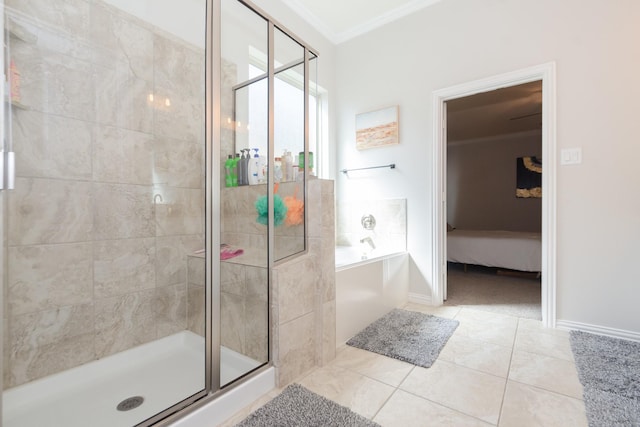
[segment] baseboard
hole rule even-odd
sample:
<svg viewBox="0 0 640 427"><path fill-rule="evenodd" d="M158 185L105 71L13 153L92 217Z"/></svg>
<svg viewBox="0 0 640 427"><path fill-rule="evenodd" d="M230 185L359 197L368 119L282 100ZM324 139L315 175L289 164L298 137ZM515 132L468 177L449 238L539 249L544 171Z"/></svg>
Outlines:
<svg viewBox="0 0 640 427"><path fill-rule="evenodd" d="M409 293L408 296L408 302L426 305L432 306L432 300L431 296L422 294L414 293Z"/></svg>
<svg viewBox="0 0 640 427"><path fill-rule="evenodd" d="M638 332L631 331L613 328L570 321L562 320L556 320L556 326L558 329L573 330L588 332L596 334L640 342L640 333Z"/></svg>

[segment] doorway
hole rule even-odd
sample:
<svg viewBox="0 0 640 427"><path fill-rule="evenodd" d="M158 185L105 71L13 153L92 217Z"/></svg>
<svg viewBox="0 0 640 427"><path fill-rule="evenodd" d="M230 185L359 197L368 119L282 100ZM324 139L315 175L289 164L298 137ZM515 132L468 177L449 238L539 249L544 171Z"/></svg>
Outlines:
<svg viewBox="0 0 640 427"><path fill-rule="evenodd" d="M543 324L548 327L555 326L555 186L555 66L552 62L542 65L512 72L443 89L434 92L434 122L439 125L434 127L433 184L434 199L433 212L433 256L432 301L433 305L441 305L446 298L447 284L447 146L447 125L446 102L476 94L483 93L536 81L542 81L542 111L540 116L542 124L542 157L545 163L545 171L542 178L544 193L542 200L541 235L542 242L541 249L541 303Z"/></svg>

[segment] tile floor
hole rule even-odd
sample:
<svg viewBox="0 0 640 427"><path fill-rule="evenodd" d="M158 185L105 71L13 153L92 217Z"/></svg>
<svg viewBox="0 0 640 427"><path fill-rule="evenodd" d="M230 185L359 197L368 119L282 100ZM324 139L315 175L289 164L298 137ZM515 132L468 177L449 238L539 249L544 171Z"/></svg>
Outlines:
<svg viewBox="0 0 640 427"><path fill-rule="evenodd" d="M362 350L346 346L339 348L336 359L324 367L317 368L295 381L314 392L345 406L383 426L545 426L579 427L588 425L579 381L570 346L568 332L543 328L539 321L456 307L430 307L410 303L404 308L459 320L460 324L431 368L426 369ZM274 390L227 421L223 426L232 426L282 391Z"/></svg>

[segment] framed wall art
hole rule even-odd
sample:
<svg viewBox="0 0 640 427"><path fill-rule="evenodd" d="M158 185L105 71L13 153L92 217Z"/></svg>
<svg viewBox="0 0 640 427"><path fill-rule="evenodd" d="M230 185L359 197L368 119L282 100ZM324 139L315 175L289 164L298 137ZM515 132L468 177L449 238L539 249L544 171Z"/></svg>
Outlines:
<svg viewBox="0 0 640 427"><path fill-rule="evenodd" d="M356 148L360 150L390 145L399 144L398 106L393 106L384 109L358 114L356 116Z"/></svg>

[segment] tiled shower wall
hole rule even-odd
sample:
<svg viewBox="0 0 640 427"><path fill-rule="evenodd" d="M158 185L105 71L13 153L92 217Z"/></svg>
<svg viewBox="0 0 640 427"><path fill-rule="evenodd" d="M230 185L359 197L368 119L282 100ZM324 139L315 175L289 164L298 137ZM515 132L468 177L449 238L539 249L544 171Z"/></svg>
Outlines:
<svg viewBox="0 0 640 427"><path fill-rule="evenodd" d="M382 200L364 200L342 201L338 203L336 208L337 226L337 246L361 246L360 238L371 237L375 243L377 253L390 253L406 251L407 221L407 199L384 199ZM375 229L371 231L364 229L361 223L362 217L366 215L373 215L376 221Z"/></svg>
<svg viewBox="0 0 640 427"><path fill-rule="evenodd" d="M8 275L4 314L4 387L11 387L139 345L184 329L197 330L196 317L188 318L189 306L194 310L204 301L188 301L187 296L201 298L197 287L187 292L187 255L203 247L204 51L96 0L74 0L50 2L31 0L5 0L6 8L17 11L11 24L19 34L10 38L11 56L21 75L21 100L12 107L13 134L17 174L15 189L9 193L8 232Z"/></svg>

